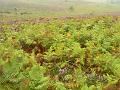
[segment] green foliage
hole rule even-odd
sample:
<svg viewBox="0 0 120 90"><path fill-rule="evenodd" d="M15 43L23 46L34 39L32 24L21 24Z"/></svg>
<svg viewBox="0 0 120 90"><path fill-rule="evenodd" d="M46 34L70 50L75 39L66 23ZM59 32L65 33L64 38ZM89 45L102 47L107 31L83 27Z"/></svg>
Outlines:
<svg viewBox="0 0 120 90"><path fill-rule="evenodd" d="M56 82L55 86L56 84L56 90L67 90L64 85L64 84L60 82Z"/></svg>
<svg viewBox="0 0 120 90"><path fill-rule="evenodd" d="M0 90L101 90L106 86L114 84L118 85L120 77L120 22L119 17L113 18L115 17L97 17L95 18L84 19L78 20L80 19L62 20L54 20L50 22L43 23L31 22L24 22L19 24L15 23L14 25L4 25L2 26L4 30L0 32ZM17 32L15 27L17 26Z"/></svg>

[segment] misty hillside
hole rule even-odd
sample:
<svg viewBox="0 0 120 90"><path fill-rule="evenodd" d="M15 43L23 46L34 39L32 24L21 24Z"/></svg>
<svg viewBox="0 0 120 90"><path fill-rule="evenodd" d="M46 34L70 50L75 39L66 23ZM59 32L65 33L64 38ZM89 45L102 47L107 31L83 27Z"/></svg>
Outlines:
<svg viewBox="0 0 120 90"><path fill-rule="evenodd" d="M16 7L19 8L30 8L28 9L33 8L38 8L36 9L43 8L41 9L46 8L50 9L48 7L52 8L50 7L57 8L63 8L64 6L64 8L68 6L79 4L82 4L80 3L84 4L82 3L84 1L80 0L34 0L36 1L32 0L0 0L0 7L3 8L10 8L8 9Z"/></svg>
<svg viewBox="0 0 120 90"><path fill-rule="evenodd" d="M38 10L43 11L53 11L51 12L56 11L61 11L65 12L64 11L69 9L72 5L72 7L80 6L84 6L88 4L84 1L82 0L0 0L0 10L3 10L1 11L6 10L13 10L14 8L21 9L28 9L29 12L29 10L32 11L30 10L34 11L32 10L40 11Z"/></svg>
<svg viewBox="0 0 120 90"><path fill-rule="evenodd" d="M25 7L29 7L27 8L33 7L31 8L36 7L43 7L41 6L50 7L55 7L53 8L57 7L61 8L59 7L63 8L61 7L73 6L71 5L76 6L76 5L79 6L81 5L82 7L83 5L87 7L87 5L89 5L102 4L99 2L104 2L104 4L108 3L112 3L113 5L113 2L117 4L119 1L120 0L0 0L0 7L2 8L3 7L7 8L7 7L11 8L9 7L23 7L21 8Z"/></svg>
<svg viewBox="0 0 120 90"><path fill-rule="evenodd" d="M119 1L116 1L114 0L114 2L113 4L113 0L0 0L0 15L5 13L6 14L20 14L18 15L32 14L32 16L36 15L41 16L46 16L50 15L49 16L53 15L58 16L64 15L62 16L66 15L77 15L95 13L97 14L107 12L119 12L120 10L120 8L119 3L115 3Z"/></svg>

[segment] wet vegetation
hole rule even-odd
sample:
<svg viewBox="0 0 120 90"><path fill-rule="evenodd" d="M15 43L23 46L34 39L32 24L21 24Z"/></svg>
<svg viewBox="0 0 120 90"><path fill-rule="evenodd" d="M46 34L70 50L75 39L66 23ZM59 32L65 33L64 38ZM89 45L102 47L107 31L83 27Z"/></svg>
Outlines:
<svg viewBox="0 0 120 90"><path fill-rule="evenodd" d="M54 18L51 19L47 18L41 18L24 20L20 20L5 22L0 22L0 90L119 90L120 88L120 16L96 16L94 17L80 17L74 18L76 17Z"/></svg>

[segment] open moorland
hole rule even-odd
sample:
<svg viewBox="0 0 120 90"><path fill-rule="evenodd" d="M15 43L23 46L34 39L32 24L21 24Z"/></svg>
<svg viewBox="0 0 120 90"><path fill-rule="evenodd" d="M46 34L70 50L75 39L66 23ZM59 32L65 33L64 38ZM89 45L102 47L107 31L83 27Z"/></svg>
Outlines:
<svg viewBox="0 0 120 90"><path fill-rule="evenodd" d="M30 0L29 4L23 0L19 1L19 0L11 2L8 0L5 1L1 0L0 7L0 16L1 14L0 21L0 90L120 90L120 25L119 4L102 4L102 5L95 3L86 3L78 0L74 1L65 0L61 1L55 0L45 0L43 1L37 0L34 2Z"/></svg>

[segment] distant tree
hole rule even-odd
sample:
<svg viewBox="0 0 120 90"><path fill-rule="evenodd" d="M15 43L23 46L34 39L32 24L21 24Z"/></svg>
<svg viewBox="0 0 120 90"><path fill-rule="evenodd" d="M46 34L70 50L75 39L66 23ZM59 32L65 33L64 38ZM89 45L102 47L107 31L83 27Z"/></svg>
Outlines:
<svg viewBox="0 0 120 90"><path fill-rule="evenodd" d="M16 8L14 8L15 13L17 14L18 9Z"/></svg>
<svg viewBox="0 0 120 90"><path fill-rule="evenodd" d="M70 11L74 11L74 7L72 6L70 6L69 9Z"/></svg>
<svg viewBox="0 0 120 90"><path fill-rule="evenodd" d="M14 8L15 11L17 11L17 8Z"/></svg>
<svg viewBox="0 0 120 90"><path fill-rule="evenodd" d="M68 2L68 0L65 0L65 2Z"/></svg>

